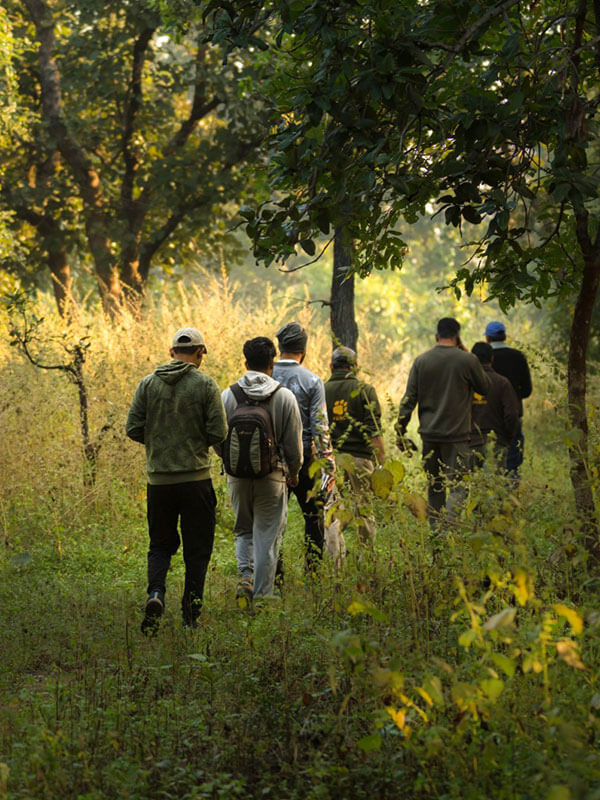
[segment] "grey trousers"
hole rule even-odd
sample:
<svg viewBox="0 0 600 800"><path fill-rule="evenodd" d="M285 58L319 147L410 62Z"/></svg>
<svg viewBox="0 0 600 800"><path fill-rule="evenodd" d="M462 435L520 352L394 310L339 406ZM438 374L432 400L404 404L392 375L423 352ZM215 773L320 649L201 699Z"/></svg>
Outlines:
<svg viewBox="0 0 600 800"><path fill-rule="evenodd" d="M280 546L287 519L288 495L285 477L281 470L276 470L264 478L258 479L236 478L228 475L228 485L231 500L236 519L234 528L236 553L239 571L244 579L254 577L254 596L269 596L273 594L276 565Z"/></svg>

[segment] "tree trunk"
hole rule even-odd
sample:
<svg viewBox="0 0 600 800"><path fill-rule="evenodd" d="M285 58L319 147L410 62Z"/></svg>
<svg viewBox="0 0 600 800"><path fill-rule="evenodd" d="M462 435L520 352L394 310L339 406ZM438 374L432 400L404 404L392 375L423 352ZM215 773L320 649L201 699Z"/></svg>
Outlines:
<svg viewBox="0 0 600 800"><path fill-rule="evenodd" d="M587 367L586 363L592 314L598 291L600 276L600 257L596 255L584 257L584 268L581 285L572 320L568 364L568 401L570 422L574 429L578 429L581 433L579 441L568 449L571 463L570 475L574 493L576 509L581 520L586 541L587 550L595 561L600 561L600 532L588 466L588 423L586 401Z"/></svg>
<svg viewBox="0 0 600 800"><path fill-rule="evenodd" d="M96 273L105 310L112 315L119 311L121 297L121 290L118 272L114 263L108 230L105 203L100 177L88 155L68 129L64 120L61 85L61 76L55 56L54 22L51 9L44 0L23 0L35 25L39 45L40 79L43 118L56 142L59 151L70 168L79 188L84 206L87 239L94 260Z"/></svg>
<svg viewBox="0 0 600 800"><path fill-rule="evenodd" d="M68 307L72 297L72 277L70 267L68 263L66 249L63 245L55 249L49 250L48 255L48 263L51 275L52 285L57 306L58 311L61 317L68 316Z"/></svg>
<svg viewBox="0 0 600 800"><path fill-rule="evenodd" d="M143 297L145 293L145 281L140 274L139 243L133 235L121 239L122 251L119 270L121 282L125 297L130 301L135 303L140 301Z"/></svg>
<svg viewBox="0 0 600 800"><path fill-rule="evenodd" d="M346 230L342 227L337 227L335 233L332 282L331 287L331 311L330 320L334 347L341 345L357 350L358 330L355 318L354 299L355 277L352 271L352 244L348 239Z"/></svg>

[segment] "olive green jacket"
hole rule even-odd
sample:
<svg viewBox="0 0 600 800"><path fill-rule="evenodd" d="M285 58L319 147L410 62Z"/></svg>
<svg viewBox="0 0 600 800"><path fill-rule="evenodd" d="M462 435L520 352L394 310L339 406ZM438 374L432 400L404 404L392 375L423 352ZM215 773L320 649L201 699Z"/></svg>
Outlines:
<svg viewBox="0 0 600 800"><path fill-rule="evenodd" d="M210 478L210 464L209 447L224 440L227 433L226 417L218 386L212 378L198 370L194 364L173 359L170 363L158 367L154 372L141 380L136 390L129 412L126 424L126 433L132 440L145 444L148 478L150 484L180 483Z"/></svg>
<svg viewBox="0 0 600 800"><path fill-rule="evenodd" d="M471 428L471 406L474 391L482 395L487 395L489 380L476 356L458 348L437 345L416 358L410 371L405 394L401 401L396 428L398 435L402 438L414 407L418 405L419 421L419 432L423 440L438 442L464 442L469 440Z"/></svg>
<svg viewBox="0 0 600 800"><path fill-rule="evenodd" d="M381 409L374 387L359 380L355 374L347 370L334 370L330 378L325 384L325 391L330 430L334 449L362 458L373 459L374 455L371 439L381 434Z"/></svg>

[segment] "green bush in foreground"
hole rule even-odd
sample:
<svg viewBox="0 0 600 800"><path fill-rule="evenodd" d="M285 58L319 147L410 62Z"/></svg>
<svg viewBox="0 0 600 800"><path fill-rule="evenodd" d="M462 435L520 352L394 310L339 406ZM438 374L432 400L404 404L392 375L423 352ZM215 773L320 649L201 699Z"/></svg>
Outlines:
<svg viewBox="0 0 600 800"><path fill-rule="evenodd" d="M0 799L60 798L78 800L168 798L539 798L557 800L600 798L599 720L600 615L597 577L586 562L569 494L565 448L569 442L555 371L541 354L536 360L536 398L526 419L527 457L520 489L512 492L490 471L472 477L461 521L442 538L433 539L419 511L424 480L418 458L394 456L373 504L379 533L373 553L362 550L351 525L348 531L349 556L339 572L326 560L314 576L303 575L301 520L293 500L285 543L286 580L282 597L249 614L234 605L236 575L230 512L223 478L216 477L219 511L216 543L200 630L190 633L181 628L177 604L183 576L180 555L174 558L164 622L156 639L145 640L139 632L147 542L144 508L143 455L124 440L121 425L134 383L158 360L160 332L145 320L122 319L122 329L97 333L86 365L93 425L103 425L109 411L116 423L101 448L95 485L84 485L76 403L72 387L58 377L34 371L7 348L1 354L0 410L4 431L0 509L4 544L0 561L0 653ZM215 364L222 386L239 372L237 345L245 327L243 310L212 294L203 304L238 320L239 330L215 340ZM173 327L172 309L162 308L164 330ZM265 310L265 330L276 326ZM316 335L316 352L327 344Z"/></svg>

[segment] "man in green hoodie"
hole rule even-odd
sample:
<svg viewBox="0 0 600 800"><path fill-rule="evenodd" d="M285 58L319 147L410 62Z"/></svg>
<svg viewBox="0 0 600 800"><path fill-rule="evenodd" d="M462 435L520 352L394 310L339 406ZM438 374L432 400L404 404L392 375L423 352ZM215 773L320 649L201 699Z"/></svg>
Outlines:
<svg viewBox="0 0 600 800"><path fill-rule="evenodd" d="M150 541L148 556L148 594L141 631L147 635L155 632L164 610L167 572L172 558L179 546L178 520L180 524L185 566L185 583L182 601L183 622L187 627L196 627L202 601L205 578L214 542L216 498L211 481L209 447L223 442L227 433L226 417L219 390L214 380L199 370L206 349L203 337L196 328L186 327L176 331L170 351L172 360L141 380L136 390L126 423L126 433L133 440L145 445L148 477L147 494L147 512Z"/></svg>

